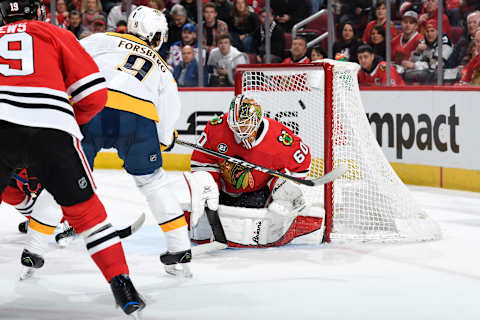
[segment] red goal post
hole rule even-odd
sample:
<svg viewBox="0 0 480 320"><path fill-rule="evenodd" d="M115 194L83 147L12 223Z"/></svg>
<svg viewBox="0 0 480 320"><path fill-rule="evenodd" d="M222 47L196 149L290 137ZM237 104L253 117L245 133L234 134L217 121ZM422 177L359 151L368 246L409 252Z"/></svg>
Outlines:
<svg viewBox="0 0 480 320"><path fill-rule="evenodd" d="M346 164L349 170L343 177L320 188L304 188L307 200L314 205L322 205L325 210L325 230L324 241L339 239L347 239L365 241L378 240L382 241L397 240L428 240L441 238L440 228L416 203L411 194L395 173L383 154L370 128L361 100L357 79L358 65L351 63L325 60L321 63L299 64L255 64L238 66L235 75L235 94L243 93L259 102L265 115L280 121L301 137L304 142L311 148L312 158L309 174L312 178L320 176L340 163Z"/></svg>

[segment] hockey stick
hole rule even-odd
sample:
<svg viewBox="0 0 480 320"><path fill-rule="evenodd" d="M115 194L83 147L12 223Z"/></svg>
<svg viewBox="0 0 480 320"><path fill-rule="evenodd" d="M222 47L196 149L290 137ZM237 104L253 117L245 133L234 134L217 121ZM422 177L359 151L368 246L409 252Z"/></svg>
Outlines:
<svg viewBox="0 0 480 320"><path fill-rule="evenodd" d="M207 149L192 143L177 139L176 143L199 151L237 164L247 168L255 169L274 176L280 178L292 181L303 185L312 186L318 186L326 184L342 176L348 169L346 165L340 164L335 168L331 171L321 177L310 180L300 179L281 172L275 171L253 163L223 154L210 149Z"/></svg>
<svg viewBox="0 0 480 320"><path fill-rule="evenodd" d="M218 211L210 209L206 207L205 210L209 224L210 224L214 237L214 241L212 242L192 247L191 251L193 256L200 255L213 251L224 249L228 247L228 242L220 219L218 213Z"/></svg>
<svg viewBox="0 0 480 320"><path fill-rule="evenodd" d="M125 228L118 230L117 231L118 236L123 239L131 235L137 231L143 224L145 221L145 213L142 212L141 214L133 224Z"/></svg>

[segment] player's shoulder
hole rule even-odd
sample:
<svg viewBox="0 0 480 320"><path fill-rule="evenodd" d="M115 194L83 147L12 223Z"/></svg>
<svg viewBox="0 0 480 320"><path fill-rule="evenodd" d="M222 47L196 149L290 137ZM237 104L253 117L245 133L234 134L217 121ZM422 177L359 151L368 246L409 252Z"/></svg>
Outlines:
<svg viewBox="0 0 480 320"><path fill-rule="evenodd" d="M278 121L267 117L263 118L268 121L268 127L269 135L273 140L277 142L277 147L283 147L288 148L298 143L301 139L291 130L282 123Z"/></svg>
<svg viewBox="0 0 480 320"><path fill-rule="evenodd" d="M222 133L218 131L220 130L220 129L228 125L227 122L227 114L225 113L226 114L218 115L214 116L211 120L209 120L206 126L206 128L208 131L217 132L220 134Z"/></svg>
<svg viewBox="0 0 480 320"><path fill-rule="evenodd" d="M33 20L25 20L13 23L12 23L2 27L7 29L17 26L16 32L22 32L21 28L26 28L26 32L34 37L49 38L53 40L58 41L76 39L72 32L61 28L52 24L41 21Z"/></svg>

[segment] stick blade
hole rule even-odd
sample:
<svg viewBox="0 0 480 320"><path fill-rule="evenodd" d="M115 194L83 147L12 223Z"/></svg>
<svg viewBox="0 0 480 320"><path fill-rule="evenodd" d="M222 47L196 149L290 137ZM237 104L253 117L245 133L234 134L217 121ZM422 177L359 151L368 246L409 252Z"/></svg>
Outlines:
<svg viewBox="0 0 480 320"><path fill-rule="evenodd" d="M227 244L216 241L212 242L195 246L191 248L193 258L194 257L200 255L202 255L213 251L225 249L229 246Z"/></svg>
<svg viewBox="0 0 480 320"><path fill-rule="evenodd" d="M311 180L314 186L318 186L326 184L331 182L340 177L348 171L348 168L346 164L341 163L331 171L323 176L315 179Z"/></svg>

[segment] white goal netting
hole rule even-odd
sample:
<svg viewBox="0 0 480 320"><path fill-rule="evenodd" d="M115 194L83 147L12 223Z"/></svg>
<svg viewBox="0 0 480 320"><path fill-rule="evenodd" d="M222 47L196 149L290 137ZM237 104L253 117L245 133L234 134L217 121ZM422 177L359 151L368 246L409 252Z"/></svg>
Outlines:
<svg viewBox="0 0 480 320"><path fill-rule="evenodd" d="M382 152L371 130L361 101L357 78L358 64L327 60L323 65L263 66L241 69L241 82L236 83L236 90L256 99L262 106L265 115L280 121L301 137L311 150L312 158L309 175L314 178L324 174L325 163L330 162L335 166L343 162L350 168L345 175L334 182L332 195L321 188L310 188L306 190L308 200L313 203L325 203L327 226L333 222L333 228L329 234L332 240L338 239L377 240L383 241L394 240L433 240L441 237L441 232L435 221L428 217L396 174ZM326 159L325 145L332 151L331 159ZM333 74L325 71L327 66L333 67ZM330 123L325 123L325 119L331 119ZM326 89L325 82L330 84Z"/></svg>

